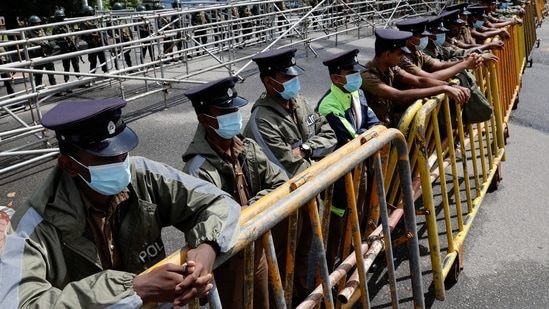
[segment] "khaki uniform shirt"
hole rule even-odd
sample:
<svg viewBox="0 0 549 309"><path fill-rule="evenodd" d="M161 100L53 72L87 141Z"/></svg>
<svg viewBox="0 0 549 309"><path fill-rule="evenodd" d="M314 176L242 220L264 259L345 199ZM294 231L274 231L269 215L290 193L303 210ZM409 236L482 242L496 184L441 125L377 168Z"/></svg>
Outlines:
<svg viewBox="0 0 549 309"><path fill-rule="evenodd" d="M369 105L375 113L381 124L388 126L397 126L392 119L392 117L394 110L393 104L391 100L384 98L378 97L380 86L384 84L398 89L397 85L400 83L401 74L400 76L401 68L397 66L390 68L383 73L379 67L375 59L373 59L365 65L366 69L361 73L362 81L362 86L361 88L364 92Z"/></svg>
<svg viewBox="0 0 549 309"><path fill-rule="evenodd" d="M419 51L415 51L414 53L409 54L407 53L402 55L402 59L398 66L402 69L412 74L417 75L418 72L422 70L427 72L431 72L433 66L436 62L436 60L430 56L424 53Z"/></svg>

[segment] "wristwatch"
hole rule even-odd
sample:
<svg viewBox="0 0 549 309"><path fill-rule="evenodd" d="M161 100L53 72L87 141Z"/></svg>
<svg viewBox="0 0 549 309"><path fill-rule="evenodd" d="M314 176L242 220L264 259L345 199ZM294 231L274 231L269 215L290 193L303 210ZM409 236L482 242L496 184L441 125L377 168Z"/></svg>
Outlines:
<svg viewBox="0 0 549 309"><path fill-rule="evenodd" d="M304 143L300 145L300 150L304 152L306 157L305 158L307 159L311 157L313 151L310 145L305 143Z"/></svg>

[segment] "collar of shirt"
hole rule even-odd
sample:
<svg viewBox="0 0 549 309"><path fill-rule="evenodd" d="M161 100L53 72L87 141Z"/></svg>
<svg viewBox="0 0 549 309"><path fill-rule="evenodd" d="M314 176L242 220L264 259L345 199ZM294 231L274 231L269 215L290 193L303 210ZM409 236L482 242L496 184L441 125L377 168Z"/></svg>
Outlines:
<svg viewBox="0 0 549 309"><path fill-rule="evenodd" d="M87 212L87 216L86 220L92 233L101 262L104 269L120 269L120 259L118 249L118 245L117 230L119 223L116 215L121 204L130 199L130 190L126 187L123 191L112 197L109 206L106 210L100 209L94 206L93 202L91 201L81 192L80 193L82 200Z"/></svg>
<svg viewBox="0 0 549 309"><path fill-rule="evenodd" d="M386 71L382 71L376 57L372 61L374 72L375 70L374 74L378 75L377 77L386 84L390 86L392 86L394 77L394 74L398 72L401 69L398 65L393 67L389 67Z"/></svg>
<svg viewBox="0 0 549 309"><path fill-rule="evenodd" d="M238 156L244 151L244 144L242 140L236 136L232 138L230 150L230 154L220 147L207 136L206 137L207 141L217 154L225 161L233 165L237 160Z"/></svg>

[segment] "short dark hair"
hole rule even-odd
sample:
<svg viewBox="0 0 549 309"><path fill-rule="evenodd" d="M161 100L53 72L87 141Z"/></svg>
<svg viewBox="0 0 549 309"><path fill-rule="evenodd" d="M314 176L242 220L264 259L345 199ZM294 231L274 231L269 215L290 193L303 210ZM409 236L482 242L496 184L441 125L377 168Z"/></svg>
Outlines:
<svg viewBox="0 0 549 309"><path fill-rule="evenodd" d="M376 40L375 43L375 56L378 57L382 55L384 51L390 51L391 53L398 49L400 49L400 47L397 47L389 46L381 41L380 40Z"/></svg>
<svg viewBox="0 0 549 309"><path fill-rule="evenodd" d="M342 69L338 69L330 67L328 67L330 76L332 74L341 74Z"/></svg>
<svg viewBox="0 0 549 309"><path fill-rule="evenodd" d="M76 159L79 159L79 148L70 142L66 141L59 141L58 144L59 149L61 154L64 155L71 156Z"/></svg>
<svg viewBox="0 0 549 309"><path fill-rule="evenodd" d="M276 74L276 72L274 71L263 71L265 72L260 72L260 78L262 82L263 82L263 81L265 77L270 77L274 78Z"/></svg>

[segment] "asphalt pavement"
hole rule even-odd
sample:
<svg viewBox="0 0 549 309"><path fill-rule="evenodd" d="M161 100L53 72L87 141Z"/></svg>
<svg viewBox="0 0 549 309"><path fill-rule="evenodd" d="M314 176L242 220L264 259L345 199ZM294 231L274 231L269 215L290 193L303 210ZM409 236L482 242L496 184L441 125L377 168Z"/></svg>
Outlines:
<svg viewBox="0 0 549 309"><path fill-rule="evenodd" d="M537 31L541 46L532 51L533 67L525 69L518 108L512 112L509 127L510 136L506 148L506 161L502 163L503 179L498 189L485 197L465 242L464 269L457 283L447 288L445 301L434 300L431 291L431 275L428 269L429 262L423 263L423 280L426 303L429 308L549 308L549 296L547 285L549 278L549 226L545 221L549 216L545 195L549 190L549 186L545 178L549 173L549 165L544 161L549 150L549 105L546 100L549 96L549 89L546 85L549 78L549 25L545 22ZM183 167L181 156L192 139L196 126L196 117L190 104L183 95L184 90L194 86L188 83L176 83L165 98L159 93L130 102L123 112L130 127L135 130L140 138L140 145L130 154L147 157L173 166L179 169ZM371 36L359 39L340 35L338 44L332 39L317 41L311 45L318 54L318 58L298 44L297 62L307 73L301 78L302 92L309 100L309 104L315 104L329 87L329 77L326 69L320 62L331 53L354 48L360 48L359 61L364 63L373 57L373 40ZM50 160L0 176L0 205L11 204L15 208L23 202L46 176L56 160ZM89 89L79 89L69 96L48 100L41 106L44 112L61 100L83 100L104 97L120 97L120 84L114 80ZM242 73L244 82L237 85L237 92L251 101L242 111L246 122L253 102L263 90L255 65L251 64ZM373 308L391 308L385 288L371 291ZM165 233L166 245L169 250L174 250L182 245L182 235L173 229L167 229ZM227 76L226 70L220 69L200 75L205 81ZM135 93L145 91L141 82L125 81L124 88ZM0 116L0 130L8 128L12 120L5 116ZM166 74L177 75L183 71L183 65L171 66ZM412 308L410 297L403 297L400 304L402 308ZM260 47L249 47L239 52L254 54ZM403 277L396 279L403 282L410 279ZM24 112L19 112L21 117L27 117ZM423 260L428 261L428 256L422 256Z"/></svg>

